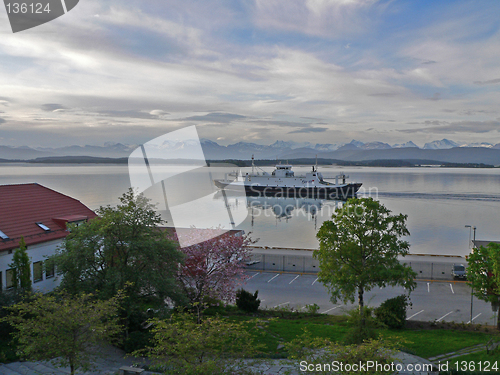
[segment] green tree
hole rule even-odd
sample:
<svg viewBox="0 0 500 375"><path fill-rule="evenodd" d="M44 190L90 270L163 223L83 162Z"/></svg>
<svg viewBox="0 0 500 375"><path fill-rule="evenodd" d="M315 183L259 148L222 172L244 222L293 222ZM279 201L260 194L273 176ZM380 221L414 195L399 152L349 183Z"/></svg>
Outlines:
<svg viewBox="0 0 500 375"><path fill-rule="evenodd" d="M90 294L84 294L73 297L65 294L46 295L36 294L29 299L7 308L12 313L3 319L16 329L13 334L18 343L19 355L23 358L30 360L49 360L56 366L63 367L69 366L73 375L79 369L87 370L91 368L92 361L98 352L97 346L105 342L114 343L121 329L118 323L117 313L119 301L116 297L106 301L97 300Z"/></svg>
<svg viewBox="0 0 500 375"><path fill-rule="evenodd" d="M14 288L17 289L19 288L24 291L31 291L32 284L31 279L31 263L30 258L27 253L27 247L25 242L24 237L21 237L19 244L19 248L15 249L12 262L9 267L13 269L13 280Z"/></svg>
<svg viewBox="0 0 500 375"><path fill-rule="evenodd" d="M55 262L58 270L63 276L61 287L73 295L81 292L94 293L103 299L110 299L120 290L126 290L127 297L122 303L130 323L135 315L139 320L144 319L136 314L141 314L143 303L163 306L166 298L171 298L177 302L183 299L175 278L179 263L183 258L182 254L176 249L176 245L169 239L166 232L159 227L163 222L159 214L155 212L154 207L144 195L135 195L132 188L119 199L121 203L116 207L101 207L97 212L99 217L77 227L72 227L71 232L51 260Z"/></svg>
<svg viewBox="0 0 500 375"><path fill-rule="evenodd" d="M409 252L409 243L399 238L410 235L406 226L407 214L391 215L391 211L377 201L371 198L349 199L342 207L337 208L330 221L325 221L317 233L320 246L314 253L314 257L319 260L320 265L319 280L328 288L332 302L336 303L339 298L345 303L349 302L353 303L357 293L359 310L361 316L360 325L364 327L365 321L363 314L364 301L363 294L375 286L381 287L401 285L411 291L417 286L414 280L416 275L409 266L399 263L398 256L406 256Z"/></svg>
<svg viewBox="0 0 500 375"><path fill-rule="evenodd" d="M467 257L468 264L467 275L467 282L472 287L474 295L478 298L498 307L500 296L500 244L495 243L491 243L486 247L482 246L473 250ZM497 315L497 329L500 330L500 320Z"/></svg>
<svg viewBox="0 0 500 375"><path fill-rule="evenodd" d="M252 336L245 327L244 323L232 322L220 317L205 317L199 324L196 315L185 313L173 314L168 320L152 319L153 346L145 350L136 351L134 355L148 357L157 365L169 374L241 374L237 370L246 367L239 362L237 358L249 357L261 349L262 345L254 343Z"/></svg>

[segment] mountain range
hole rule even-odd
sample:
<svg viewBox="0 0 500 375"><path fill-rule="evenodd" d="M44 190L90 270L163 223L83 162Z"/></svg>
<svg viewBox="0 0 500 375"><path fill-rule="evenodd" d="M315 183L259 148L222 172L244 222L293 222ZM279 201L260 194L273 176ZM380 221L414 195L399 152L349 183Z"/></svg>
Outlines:
<svg viewBox="0 0 500 375"><path fill-rule="evenodd" d="M402 144L390 144L382 142L371 142L365 143L355 140L348 143L335 143L313 144L309 142L277 141L270 145L263 145L247 142L240 142L225 146L208 139L202 139L201 144L206 158L210 160L238 159L247 160L254 155L256 159L283 159L314 158L335 159L353 161L376 160L432 160L455 163L480 163L500 165L500 144L480 143L461 144L447 139L437 140L426 144L420 149L412 140ZM27 160L46 157L77 156L87 156L111 158L126 158L139 145L126 145L119 143L106 143L102 146L78 145L56 148L40 148L0 146L0 159L19 160ZM175 148L187 148L192 147L189 143L164 145L160 147Z"/></svg>

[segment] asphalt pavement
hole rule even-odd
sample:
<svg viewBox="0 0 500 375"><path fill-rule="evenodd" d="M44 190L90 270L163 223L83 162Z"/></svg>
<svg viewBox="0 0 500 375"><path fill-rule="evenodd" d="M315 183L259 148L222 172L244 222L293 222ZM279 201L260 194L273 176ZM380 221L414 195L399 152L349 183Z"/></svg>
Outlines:
<svg viewBox="0 0 500 375"><path fill-rule="evenodd" d="M467 323L471 322L471 306L473 323L495 325L495 313L491 310L491 305L474 297L471 304L471 289L464 281L444 280L418 280L416 289L410 293L412 305L407 312L407 319L410 320ZM248 270L247 274L249 278L243 288L253 293L258 289L262 307L272 308L286 306L296 309L303 309L306 305L315 303L320 306L319 313L334 314L345 314L348 310L356 308L356 302L344 304L341 300L334 304L330 300L327 288L318 281L317 275L258 271ZM364 298L366 306L378 307L384 300L403 294L408 294L408 290L398 286L382 288L376 287L365 293Z"/></svg>

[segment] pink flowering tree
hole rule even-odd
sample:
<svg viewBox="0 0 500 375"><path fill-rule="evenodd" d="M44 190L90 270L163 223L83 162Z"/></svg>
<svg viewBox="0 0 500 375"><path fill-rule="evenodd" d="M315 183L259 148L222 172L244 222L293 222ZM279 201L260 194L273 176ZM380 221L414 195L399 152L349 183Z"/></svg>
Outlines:
<svg viewBox="0 0 500 375"><path fill-rule="evenodd" d="M227 232L217 236L219 229L190 229L191 234L194 244L180 249L185 255L184 263L180 264L177 276L179 282L191 304L197 311L199 321L204 307L204 297L216 298L227 303L234 302L237 289L247 277L244 273L245 262L249 259L250 252L246 245L256 242L250 239L248 235L234 234ZM197 242L198 237L205 240Z"/></svg>

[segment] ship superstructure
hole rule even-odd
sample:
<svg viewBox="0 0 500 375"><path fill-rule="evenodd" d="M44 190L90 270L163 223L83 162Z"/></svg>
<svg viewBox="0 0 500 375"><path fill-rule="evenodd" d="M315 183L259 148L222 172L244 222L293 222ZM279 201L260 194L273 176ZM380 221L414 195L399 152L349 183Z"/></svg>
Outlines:
<svg viewBox="0 0 500 375"><path fill-rule="evenodd" d="M343 173L335 176L335 183L326 181L318 170L317 166L312 166L312 170L304 175L295 175L291 164L279 164L275 166L275 170L271 173L262 170L258 171L254 164L253 156L252 159L252 171L233 180L229 179L227 175L225 179L214 180L215 185L221 189L241 188L243 185L247 195L256 196L272 196L295 197L303 198L310 197L343 200L354 196L363 183L350 183L346 182L347 176Z"/></svg>

